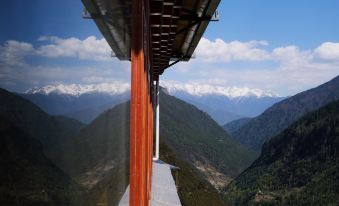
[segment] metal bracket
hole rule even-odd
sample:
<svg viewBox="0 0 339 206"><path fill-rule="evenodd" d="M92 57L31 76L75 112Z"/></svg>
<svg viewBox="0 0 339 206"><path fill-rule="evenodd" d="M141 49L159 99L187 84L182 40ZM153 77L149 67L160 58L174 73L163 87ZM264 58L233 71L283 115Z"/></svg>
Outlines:
<svg viewBox="0 0 339 206"><path fill-rule="evenodd" d="M84 19L92 19L92 16L91 15L85 7L83 8L82 17Z"/></svg>
<svg viewBox="0 0 339 206"><path fill-rule="evenodd" d="M203 16L199 17L197 14L190 12L192 11L187 10L186 13L190 13L187 15L182 15L180 18L181 21L193 21L185 27L176 32L176 36L177 35L185 31L199 23L201 23L203 21L219 21L219 12L217 11L211 16Z"/></svg>
<svg viewBox="0 0 339 206"><path fill-rule="evenodd" d="M166 67L165 66L164 70L176 64L185 58L188 58L184 56L181 56L181 57L170 64Z"/></svg>
<svg viewBox="0 0 339 206"><path fill-rule="evenodd" d="M212 16L212 17L210 21L219 21L220 16L218 10L216 10Z"/></svg>
<svg viewBox="0 0 339 206"><path fill-rule="evenodd" d="M113 58L117 57L113 50L111 50L111 57Z"/></svg>
<svg viewBox="0 0 339 206"><path fill-rule="evenodd" d="M180 168L176 166L170 165L170 168L172 172L172 174L175 174L175 184L177 189L179 189L179 176Z"/></svg>
<svg viewBox="0 0 339 206"><path fill-rule="evenodd" d="M98 13L94 13L90 14L90 12L89 12L84 8L82 15L82 18L85 19L97 19L102 18L107 19L106 16Z"/></svg>

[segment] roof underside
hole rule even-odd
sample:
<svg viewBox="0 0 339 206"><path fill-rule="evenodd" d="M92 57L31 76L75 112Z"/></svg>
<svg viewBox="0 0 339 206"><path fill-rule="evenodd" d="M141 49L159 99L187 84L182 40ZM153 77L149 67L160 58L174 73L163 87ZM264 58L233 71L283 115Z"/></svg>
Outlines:
<svg viewBox="0 0 339 206"><path fill-rule="evenodd" d="M193 53L218 5L221 0L150 0L150 14L151 40L151 59L153 76L157 76L163 73L164 70L169 67L171 61L187 61L192 57ZM90 15L94 20L103 35L112 49L116 57L122 60L130 60L131 15L131 0L82 0L86 8Z"/></svg>

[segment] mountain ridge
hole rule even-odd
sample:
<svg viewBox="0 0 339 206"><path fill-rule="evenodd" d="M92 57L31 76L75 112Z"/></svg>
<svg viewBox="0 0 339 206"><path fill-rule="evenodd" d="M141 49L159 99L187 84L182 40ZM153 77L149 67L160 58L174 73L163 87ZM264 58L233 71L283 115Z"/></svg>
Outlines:
<svg viewBox="0 0 339 206"><path fill-rule="evenodd" d="M160 90L160 135L161 141L166 143L176 154L178 156L185 157L185 160L193 163L198 167L208 176L207 167L212 170L226 174L230 178L234 177L249 165L255 157L255 153L235 141L205 112L200 110L193 105L186 102L173 96L166 94ZM200 126L204 124L204 128Z"/></svg>
<svg viewBox="0 0 339 206"><path fill-rule="evenodd" d="M65 115L79 120L86 123L89 123L102 112L111 107L128 100L130 87L129 83L119 82L112 83L92 84L69 84L49 85L42 87L36 87L28 90L20 95L33 102L50 114L57 115ZM226 87L201 84L187 84L168 81L163 81L160 83L168 87L168 93L194 105L210 114L221 126L230 121L244 117L253 117L258 115L268 107L284 98L276 95L271 92L258 89L253 89L246 87Z"/></svg>
<svg viewBox="0 0 339 206"><path fill-rule="evenodd" d="M177 92L186 92L189 94L196 96L201 96L212 95L225 96L231 99L242 97L250 97L250 96L259 98L264 97L282 97L268 90L266 91L261 89L255 88L243 87L229 86L229 87L213 85L206 84L192 83L178 83L171 81L161 81L160 84L163 87L167 88L167 89L171 95L172 93L172 95Z"/></svg>
<svg viewBox="0 0 339 206"><path fill-rule="evenodd" d="M278 134L303 115L316 109L332 101L339 99L339 75L331 80L323 84L285 99L275 104L267 109L260 115L252 119L246 124L235 132L232 137L251 148L258 151L260 150L262 144L269 139Z"/></svg>
<svg viewBox="0 0 339 206"><path fill-rule="evenodd" d="M163 87L167 88L170 94L174 94L176 92L186 92L189 94L196 96L201 96L212 95L225 96L231 99L242 97L255 97L259 98L266 97L282 97L269 90L264 90L256 88L243 87L229 86L228 87L205 84L189 83L178 83L170 81L161 81L160 84ZM64 94L72 96L80 96L87 93L104 93L114 95L129 92L130 88L130 84L123 82L113 82L111 83L87 84L60 84L48 85L41 87L34 87L29 89L24 92L24 94L39 94L48 95L53 93L60 94Z"/></svg>
<svg viewBox="0 0 339 206"><path fill-rule="evenodd" d="M69 85L64 84L48 85L41 87L36 87L29 89L24 92L24 94L39 94L48 95L54 93L58 94L62 94L79 97L80 96L84 94L93 93L103 93L113 95L122 94L130 91L130 86L128 83L118 82L114 82L116 83L112 83L90 84L85 85L81 84L67 84Z"/></svg>

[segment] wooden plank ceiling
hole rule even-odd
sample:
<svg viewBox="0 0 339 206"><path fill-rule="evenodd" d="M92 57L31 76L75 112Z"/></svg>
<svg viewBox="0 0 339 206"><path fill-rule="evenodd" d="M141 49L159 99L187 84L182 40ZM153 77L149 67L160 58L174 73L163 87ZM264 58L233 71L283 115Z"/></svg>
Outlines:
<svg viewBox="0 0 339 206"><path fill-rule="evenodd" d="M151 11L150 12L151 38L151 44L152 42L151 51L152 49L151 56L152 54L151 62L153 70L153 76L161 75L168 65L170 61L173 56L175 56L173 48L175 38L180 16L182 5L182 0L152 0L150 6Z"/></svg>
<svg viewBox="0 0 339 206"><path fill-rule="evenodd" d="M150 25L151 59L150 57L151 68L151 74L155 80L160 75L174 62L183 61L187 61L192 57L193 53L216 9L221 0L149 0L150 8L149 15ZM90 15L95 21L98 27L114 52L115 56L121 60L130 60L130 46L131 24L131 0L82 0L86 9Z"/></svg>

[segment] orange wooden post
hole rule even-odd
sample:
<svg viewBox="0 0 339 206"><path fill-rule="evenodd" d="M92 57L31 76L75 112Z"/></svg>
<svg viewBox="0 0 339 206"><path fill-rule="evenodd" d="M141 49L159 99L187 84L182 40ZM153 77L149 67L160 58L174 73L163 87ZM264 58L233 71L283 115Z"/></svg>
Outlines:
<svg viewBox="0 0 339 206"><path fill-rule="evenodd" d="M144 187L142 179L143 175L143 159L142 154L143 136L142 127L143 117L142 113L143 99L142 85L143 81L144 64L143 37L143 22L141 17L143 16L143 1L133 0L132 3L132 25L131 48L131 92L130 115L130 206L144 206L144 198L143 189Z"/></svg>
<svg viewBox="0 0 339 206"><path fill-rule="evenodd" d="M153 117L152 107L151 105L150 98L148 98L148 140L149 144L148 153L148 196L149 200L151 199L151 195L152 177L152 169L153 147L153 132L152 125Z"/></svg>
<svg viewBox="0 0 339 206"><path fill-rule="evenodd" d="M132 51L131 56L131 65L132 69L131 80L131 88L130 123L130 206L140 206L142 201L143 194L142 193L142 159L142 143L143 136L142 129L142 122L143 118L142 111L142 82L143 64L142 66L143 53L142 51L136 52Z"/></svg>
<svg viewBox="0 0 339 206"><path fill-rule="evenodd" d="M141 144L142 150L142 155L141 153L142 159L142 193L143 195L142 200L143 204L141 205L148 205L147 184L147 177L148 173L147 166L147 148L148 144L147 137L147 127L148 123L147 116L147 98L148 94L147 87L147 71L145 67L146 67L144 59L143 58L143 63L144 67L142 71L142 112L142 137L142 146Z"/></svg>
<svg viewBox="0 0 339 206"><path fill-rule="evenodd" d="M149 17L148 10L149 4L148 0L132 0L132 19L131 54L131 94L130 117L130 206L148 206L150 202L151 188L152 147L153 135L152 122L153 112L150 100L150 94L149 61L149 38L147 28L149 28Z"/></svg>

